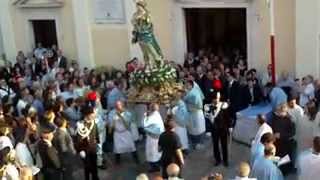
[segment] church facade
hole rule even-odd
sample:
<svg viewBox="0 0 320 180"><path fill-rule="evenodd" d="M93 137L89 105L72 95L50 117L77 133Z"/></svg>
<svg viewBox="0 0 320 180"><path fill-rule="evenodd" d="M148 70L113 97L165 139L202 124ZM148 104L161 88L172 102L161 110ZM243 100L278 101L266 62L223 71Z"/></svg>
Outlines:
<svg viewBox="0 0 320 180"><path fill-rule="evenodd" d="M31 52L37 42L57 44L69 59L77 60L82 67L93 67L103 65L114 66L118 68L123 68L126 61L134 57L143 58L138 46L131 44L132 32L131 18L135 10L135 4L133 0L0 0L0 53L8 60L14 61L17 51ZM246 48L249 67L253 67L263 71L270 62L270 16L268 4L269 0L147 0L148 6L151 12L155 33L166 58L182 63L188 50L187 46L188 42L186 24L185 10L197 8L215 9L224 8L241 8L246 10ZM276 56L276 69L278 73L285 71L292 72L299 77L309 74L320 76L320 2L316 0L301 1L297 0L276 0L274 5Z"/></svg>

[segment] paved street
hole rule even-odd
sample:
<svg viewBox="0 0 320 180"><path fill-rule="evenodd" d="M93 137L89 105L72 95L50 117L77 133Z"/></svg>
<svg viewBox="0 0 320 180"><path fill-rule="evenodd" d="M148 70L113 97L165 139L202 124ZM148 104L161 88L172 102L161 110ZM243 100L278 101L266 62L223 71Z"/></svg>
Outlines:
<svg viewBox="0 0 320 180"><path fill-rule="evenodd" d="M213 172L218 172L223 174L226 180L232 178L236 175L236 167L241 161L245 161L249 160L250 152L250 148L234 141L232 145L230 165L228 169L223 166L215 167L213 166L214 162L212 152L212 147L211 142L209 138L207 138L205 147L203 150L193 151L186 159L186 164L183 170L183 177L187 180L198 180L202 177ZM147 164L143 163L138 167L134 164L130 154L129 154L122 157L122 164L119 166L115 166L106 170L101 170L99 173L101 180L135 180L136 175L143 172L147 172ZM143 144L139 144L138 147L141 161L145 160L144 159L144 149ZM286 178L288 180L296 180L296 175L292 175ZM82 177L82 171L77 172L78 178ZM152 178L153 174L147 174Z"/></svg>

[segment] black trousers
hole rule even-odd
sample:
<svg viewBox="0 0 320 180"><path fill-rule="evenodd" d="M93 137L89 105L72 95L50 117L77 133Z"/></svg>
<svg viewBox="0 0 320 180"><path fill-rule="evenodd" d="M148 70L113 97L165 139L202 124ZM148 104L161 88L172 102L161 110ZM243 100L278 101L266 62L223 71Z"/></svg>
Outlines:
<svg viewBox="0 0 320 180"><path fill-rule="evenodd" d="M76 159L76 156L71 153L67 152L63 153L61 153L60 160L62 164L63 169L64 167L63 174L63 180L74 180L73 173L74 172L76 168L75 167L75 162L79 159Z"/></svg>
<svg viewBox="0 0 320 180"><path fill-rule="evenodd" d="M213 150L214 155L216 162L220 163L221 161L220 144L221 144L223 160L226 163L228 163L228 130L218 130L212 129L211 134L212 134Z"/></svg>
<svg viewBox="0 0 320 180"><path fill-rule="evenodd" d="M291 173L294 169L295 160L296 160L295 154L297 146L297 144L295 140L293 139L289 139L291 140L286 140L279 142L281 143L276 143L276 148L278 145L279 150L279 152L277 148L277 152L278 151L276 155L280 157L284 157L285 155L289 155L291 162L287 164L280 166L279 168L282 172L284 176L286 176Z"/></svg>
<svg viewBox="0 0 320 180"><path fill-rule="evenodd" d="M46 180L62 180L62 171L54 169L44 168L42 169L43 177Z"/></svg>
<svg viewBox="0 0 320 180"><path fill-rule="evenodd" d="M139 164L140 163L137 151L135 151L131 153L132 157L136 164ZM121 154L115 154L115 160L117 164L120 164L121 162Z"/></svg>
<svg viewBox="0 0 320 180"><path fill-rule="evenodd" d="M63 180L74 180L73 173L73 169L72 169L68 167L67 166L63 173Z"/></svg>
<svg viewBox="0 0 320 180"><path fill-rule="evenodd" d="M93 152L86 152L86 156L84 160L84 168L85 176L85 180L90 180L90 175L92 180L99 180L98 174L97 163L97 154Z"/></svg>

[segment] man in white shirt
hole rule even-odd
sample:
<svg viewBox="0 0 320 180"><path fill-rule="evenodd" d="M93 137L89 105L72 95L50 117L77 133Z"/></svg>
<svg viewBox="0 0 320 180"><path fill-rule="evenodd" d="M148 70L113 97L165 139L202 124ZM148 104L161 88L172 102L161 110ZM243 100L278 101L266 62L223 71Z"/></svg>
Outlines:
<svg viewBox="0 0 320 180"><path fill-rule="evenodd" d="M29 101L28 103L28 98L33 97L29 95L31 94L30 93L28 88L25 87L20 90L21 94L21 98L18 101L16 107L18 114L19 117L22 117L23 115L22 110L23 112L23 110L27 105L27 104L32 102Z"/></svg>
<svg viewBox="0 0 320 180"><path fill-rule="evenodd" d="M309 101L315 97L315 89L313 83L313 77L310 75L309 75L304 78L304 82L302 83L306 84L302 86L302 88L300 96L300 101L299 103L301 107L304 107Z"/></svg>
<svg viewBox="0 0 320 180"><path fill-rule="evenodd" d="M300 156L298 161L299 179L300 180L318 180L319 178L320 166L320 137L318 136L314 138L313 143L313 148L310 150L303 152Z"/></svg>
<svg viewBox="0 0 320 180"><path fill-rule="evenodd" d="M58 95L62 97L64 101L71 98L75 99L76 97L75 93L74 92L74 87L72 83L70 83L66 86L68 87L61 93Z"/></svg>
<svg viewBox="0 0 320 180"><path fill-rule="evenodd" d="M60 68L66 69L67 67L67 60L65 56L63 56L62 50L59 49L57 52L57 66Z"/></svg>
<svg viewBox="0 0 320 180"><path fill-rule="evenodd" d="M268 83L272 83L272 66L270 63L267 67L267 71L262 74L260 79L262 87L263 86L264 86L268 84ZM277 74L276 76L276 82L277 80Z"/></svg>
<svg viewBox="0 0 320 180"><path fill-rule="evenodd" d="M302 107L297 104L296 97L294 96L289 96L288 99L288 113L291 117L291 120L295 123L299 123L303 117L304 113L304 111Z"/></svg>
<svg viewBox="0 0 320 180"><path fill-rule="evenodd" d="M44 58L44 54L46 51L45 47L44 49L41 43L39 43L38 42L37 47L34 51L34 54L37 59L43 59Z"/></svg>

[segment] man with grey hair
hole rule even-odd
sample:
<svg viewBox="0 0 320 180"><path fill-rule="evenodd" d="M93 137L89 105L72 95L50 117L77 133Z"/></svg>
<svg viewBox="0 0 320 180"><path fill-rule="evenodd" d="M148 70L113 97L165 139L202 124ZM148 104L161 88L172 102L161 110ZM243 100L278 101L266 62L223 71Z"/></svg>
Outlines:
<svg viewBox="0 0 320 180"><path fill-rule="evenodd" d="M314 83L313 85L314 80L313 76L309 75L303 79L302 86L300 90L300 101L299 103L301 107L304 107L309 101L315 97L315 92Z"/></svg>

